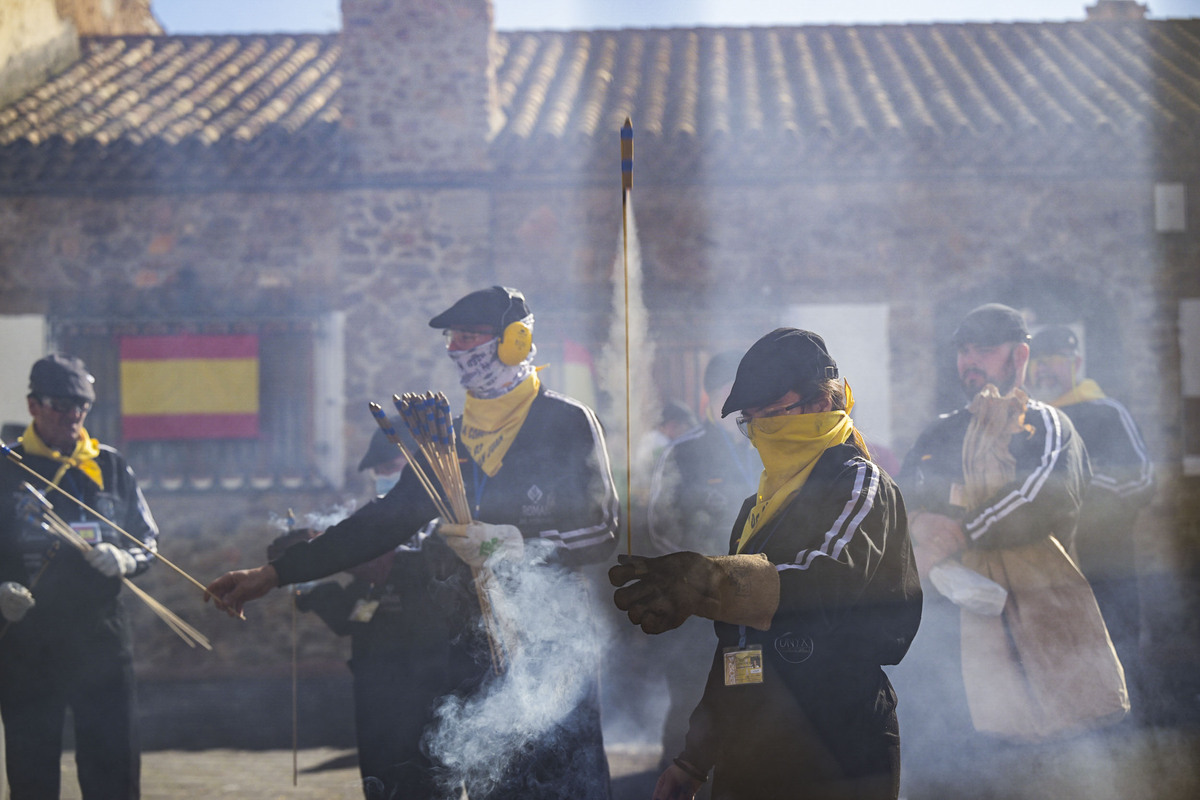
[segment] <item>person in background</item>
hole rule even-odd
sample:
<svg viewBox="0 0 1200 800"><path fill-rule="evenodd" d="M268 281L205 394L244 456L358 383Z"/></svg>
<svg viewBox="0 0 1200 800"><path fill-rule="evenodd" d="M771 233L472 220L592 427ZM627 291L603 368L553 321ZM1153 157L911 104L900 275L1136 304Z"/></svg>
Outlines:
<svg viewBox="0 0 1200 800"><path fill-rule="evenodd" d="M1030 388L1034 396L1066 413L1085 444L1093 473L1080 514L1074 549L1080 568L1088 579L1126 673L1134 718L1142 712L1143 667L1139 654L1141 604L1136 565L1135 530L1138 514L1151 502L1154 492L1154 470L1143 438L1127 407L1106 395L1094 380L1083 377L1078 337L1068 326L1052 326L1037 332L1030 342Z"/></svg>
<svg viewBox="0 0 1200 800"><path fill-rule="evenodd" d="M732 350L714 354L705 368L703 383L706 399L703 422L668 444L657 464L651 485L648 528L652 556L687 550L705 555L720 555L728 552L730 531L743 500L755 491L762 464L748 439L739 433L732 417L721 418L721 408L732 387L742 353ZM683 749L689 715L699 702L707 675L712 647L712 627L706 619L689 619L676 630L648 640L649 660L663 666L670 701L663 726L661 769L665 769L675 755Z"/></svg>
<svg viewBox="0 0 1200 800"><path fill-rule="evenodd" d="M294 586L296 609L314 613L338 636L350 636L356 737L359 767L366 800L392 800L433 766L420 748L424 726L432 714L431 699L441 696L469 675L470 663L455 664L424 657L426 636L451 636L450 630L431 631L425 621L406 612L424 600L413 594L424 582L410 571L419 567L418 561L400 554L410 554L413 545L404 544L377 558L345 570L352 578L347 584L332 579ZM373 496L384 496L398 481L407 461L402 450L377 428L357 469L371 473ZM267 549L268 561L277 560L290 546L321 535L310 529L296 529L277 537ZM398 417L390 421L411 453L416 453L416 442Z"/></svg>
<svg viewBox="0 0 1200 800"><path fill-rule="evenodd" d="M925 619L908 659L892 676L909 703L901 707L901 720L909 745L905 768L913 784L932 791L931 784L971 785L1003 739L982 712L996 708L979 702L986 695L1016 711L1021 686L1001 682L1009 664L996 656L990 678L978 664L992 652L991 630L1003 636L1008 617L987 616L964 609L950 599L956 593L937 581L938 569L961 564L976 572L982 561L1022 552L1033 569L1048 568L1072 540L1089 476L1086 452L1069 419L1054 408L1029 398L1023 389L1029 355L1029 333L1022 315L1010 306L992 303L979 306L965 316L951 339L957 349L957 370L967 405L938 418L922 432L904 459L899 480L907 501L914 548L921 577L940 590L926 592ZM1015 667L1034 664L1033 647L1023 655L1014 653ZM1030 617L1043 596L1031 594L1021 597L1021 607L1028 603ZM1049 694L1067 697L1072 688L1056 687ZM1036 741L1040 733L1030 729L1029 740ZM1010 595L1003 607L1016 607ZM977 687L971 701L969 685Z"/></svg>
<svg viewBox="0 0 1200 800"><path fill-rule="evenodd" d="M5 729L7 775L13 800L59 797L63 729L68 707L74 720L75 758L82 797L86 800L127 800L140 797L140 757L129 623L119 598L123 578L142 574L154 559L158 530L132 469L118 451L90 437L83 424L95 400L94 379L81 360L54 353L35 362L31 370L27 403L32 420L13 450L25 465L59 490L50 489L7 459L0 468L0 612L4 619L0 639L0 709ZM39 503L25 483L38 489L61 519L91 546L84 552L65 544L38 524ZM125 537L77 502L94 509L134 538Z"/></svg>
<svg viewBox="0 0 1200 800"><path fill-rule="evenodd" d="M714 620L718 642L702 698L692 715L684 747L660 775L653 799L692 798L711 773L713 800L781 800L785 798L893 800L898 796L900 753L895 694L881 665L900 662L921 621L921 593L902 499L893 481L872 462L849 416L854 401L820 335L795 328L780 328L761 338L743 355L721 416L735 413L764 464L756 494L746 499L731 532L728 555L715 557L684 551L657 557L621 556L609 575L616 605L647 633L670 631L692 615Z"/></svg>
<svg viewBox="0 0 1200 800"><path fill-rule="evenodd" d="M462 419L457 422L459 467L474 522L468 525L437 520L438 511L412 468L404 469L399 483L387 494L310 541L298 543L267 565L225 574L208 585L208 593L235 611L274 588L322 578L408 544L410 551L396 554L396 560L413 559L416 600L406 613L415 616L413 624L427 626L421 656L434 666L471 659L472 677L454 688L458 700L473 708L502 682L479 641L480 609L475 574L490 572L510 588L534 570L570 578L570 568L608 558L615 546L617 498L601 428L593 411L577 401L544 389L532 361L537 351L532 342L533 315L520 291L496 285L466 295L428 323L446 334L446 353L457 368L467 395ZM563 717L542 721L545 727L516 752L496 753L498 775L468 778L490 781L486 788L468 785L467 792L496 799L609 798L609 777L600 724L597 664L579 660L558 666L547 678L561 685L572 700ZM591 607L569 579L558 582L556 596L542 598L541 605L556 608L559 623L572 614L583 620ZM407 797L435 797L456 791L455 785L438 786L435 774L404 787ZM590 632L574 626L559 639L586 640ZM523 695L513 703L529 705L546 699ZM522 718L526 707L512 706L507 716ZM443 776L457 765L437 764ZM475 765L492 757L473 753ZM546 632L521 630L522 637Z"/></svg>

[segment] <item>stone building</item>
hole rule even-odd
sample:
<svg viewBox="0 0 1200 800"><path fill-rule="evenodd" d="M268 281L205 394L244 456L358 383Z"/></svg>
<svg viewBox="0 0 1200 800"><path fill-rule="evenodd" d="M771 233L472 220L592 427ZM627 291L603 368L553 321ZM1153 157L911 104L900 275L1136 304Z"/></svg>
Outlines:
<svg viewBox="0 0 1200 800"><path fill-rule="evenodd" d="M827 334L857 392L869 437L901 455L932 416L959 403L948 336L965 310L992 299L1023 308L1035 324L1072 323L1085 332L1089 374L1133 409L1154 455L1162 488L1138 536L1152 654L1170 673L1195 672L1197 630L1191 620L1200 543L1195 475L1200 475L1200 222L1193 199L1200 193L1200 19L1149 20L1141 4L1099 0L1075 22L496 32L489 0L343 0L341 33L173 36L149 28L89 29L71 4L21 0L30 18L49 19L40 36L25 40L0 16L0 41L21 85L0 108L0 314L42 319L50 342L86 357L100 380L101 399L88 427L130 453L164 529L163 551L202 578L261 561L272 513L327 508L355 491L353 466L371 431L366 402L455 383L426 320L466 290L495 282L524 288L534 309L547 384L566 387L565 359L580 349L600 358L621 294L622 236L632 234L649 334L634 356L654 382L653 393L698 405L700 373L708 353L746 345L777 324L803 324ZM254 335L260 372L257 439L122 442L119 338L179 334ZM287 647L282 599L236 630L197 606L191 589L154 577L171 606L213 635L216 653L187 657L146 622L138 666L147 679L276 675ZM623 227L618 132L627 115L636 129L632 227ZM310 675L339 657L316 632L300 653ZM623 405L600 393L602 417L622 431Z"/></svg>

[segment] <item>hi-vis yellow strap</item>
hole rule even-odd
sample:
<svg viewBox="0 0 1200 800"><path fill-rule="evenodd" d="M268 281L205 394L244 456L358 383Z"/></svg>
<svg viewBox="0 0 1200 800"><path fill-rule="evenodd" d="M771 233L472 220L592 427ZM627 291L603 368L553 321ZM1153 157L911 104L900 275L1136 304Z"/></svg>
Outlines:
<svg viewBox="0 0 1200 800"><path fill-rule="evenodd" d="M536 371L515 387L512 391L494 399L479 399L468 393L465 399L461 438L472 458L489 477L494 476L500 468L504 457L524 422L540 387L540 381Z"/></svg>
<svg viewBox="0 0 1200 800"><path fill-rule="evenodd" d="M100 453L98 440L90 438L86 430L81 430L80 436L72 453L65 455L51 448L42 441L31 422L19 440L27 454L51 459L61 464L51 482L56 486L69 467L77 467L102 490L104 488L101 470L95 459Z"/></svg>

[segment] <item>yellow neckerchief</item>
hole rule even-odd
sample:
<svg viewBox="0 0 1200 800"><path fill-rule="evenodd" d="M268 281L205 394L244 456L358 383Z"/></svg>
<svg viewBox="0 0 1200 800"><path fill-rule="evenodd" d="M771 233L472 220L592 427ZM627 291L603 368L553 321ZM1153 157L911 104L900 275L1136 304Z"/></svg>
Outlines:
<svg viewBox="0 0 1200 800"><path fill-rule="evenodd" d="M848 414L853 407L852 394L846 384L847 410L773 417L756 420L751 425L752 443L758 451L764 465L754 506L748 517L738 541L737 552L741 551L750 538L781 510L795 493L801 489L822 453L829 448L843 443L852 438L867 453L866 446Z"/></svg>
<svg viewBox="0 0 1200 800"><path fill-rule="evenodd" d="M19 440L27 454L44 457L62 463L51 482L56 485L70 467L78 468L102 490L104 487L102 473L95 459L99 454L99 442L88 435L86 429L81 429L80 436L72 453L65 455L45 444L35 430L34 426L31 422Z"/></svg>
<svg viewBox="0 0 1200 800"><path fill-rule="evenodd" d="M1102 399L1107 396L1093 379L1085 379L1076 385L1069 391L1050 404L1056 407L1062 407L1092 400Z"/></svg>
<svg viewBox="0 0 1200 800"><path fill-rule="evenodd" d="M468 393L465 402L461 438L471 457L490 478L501 468L503 458L523 424L540 387L540 382L536 371L507 393L492 399L479 399Z"/></svg>

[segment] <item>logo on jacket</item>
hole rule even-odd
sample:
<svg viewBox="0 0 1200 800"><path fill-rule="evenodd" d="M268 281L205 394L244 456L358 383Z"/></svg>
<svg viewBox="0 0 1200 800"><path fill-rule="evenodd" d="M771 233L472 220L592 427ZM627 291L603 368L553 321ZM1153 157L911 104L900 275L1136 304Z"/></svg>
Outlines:
<svg viewBox="0 0 1200 800"><path fill-rule="evenodd" d="M543 491L536 485L532 485L527 492L528 499L534 503L538 503L544 495Z"/></svg>
<svg viewBox="0 0 1200 800"><path fill-rule="evenodd" d="M776 651L783 660L789 663L798 664L807 661L813 653L814 643L810 637L796 635L789 632L777 637L774 643Z"/></svg>

